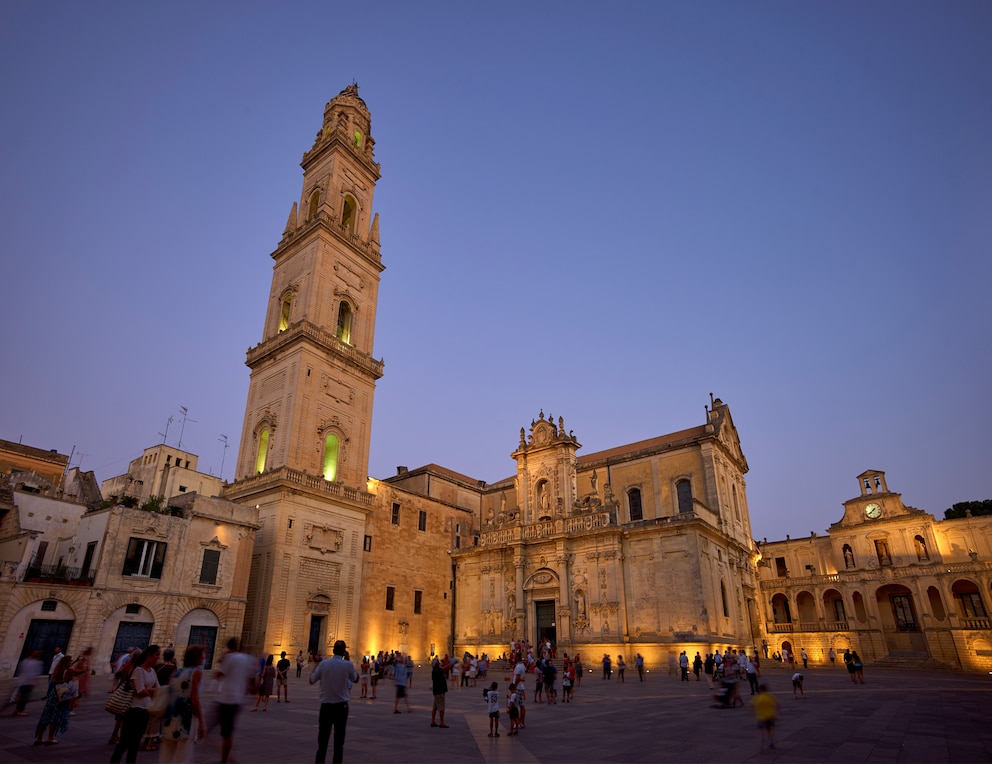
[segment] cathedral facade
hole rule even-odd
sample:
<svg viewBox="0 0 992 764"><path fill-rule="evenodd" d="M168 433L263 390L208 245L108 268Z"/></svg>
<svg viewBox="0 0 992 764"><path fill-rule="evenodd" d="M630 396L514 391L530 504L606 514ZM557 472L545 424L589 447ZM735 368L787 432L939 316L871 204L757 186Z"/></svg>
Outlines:
<svg viewBox="0 0 992 764"><path fill-rule="evenodd" d="M478 545L454 553L456 593L455 641L458 650L497 652L509 641L523 639L533 644L550 641L561 650L593 656L639 652L654 664L691 645L702 652L718 645L751 645L759 641L753 544L750 534L744 478L747 467L728 406L715 398L702 425L646 441L579 456L580 443L561 418L539 416L521 436L513 457L517 464L516 476L486 490Z"/></svg>

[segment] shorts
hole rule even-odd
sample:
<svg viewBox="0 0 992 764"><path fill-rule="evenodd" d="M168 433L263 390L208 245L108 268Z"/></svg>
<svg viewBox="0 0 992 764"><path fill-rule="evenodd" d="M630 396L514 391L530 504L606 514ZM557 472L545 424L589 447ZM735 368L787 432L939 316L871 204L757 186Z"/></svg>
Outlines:
<svg viewBox="0 0 992 764"><path fill-rule="evenodd" d="M240 704L223 704L219 704L218 713L221 736L223 738L229 738L233 735L235 719L240 709Z"/></svg>
<svg viewBox="0 0 992 764"><path fill-rule="evenodd" d="M399 684L396 688L396 697L397 699L406 697L406 687Z"/></svg>
<svg viewBox="0 0 992 764"><path fill-rule="evenodd" d="M284 677L276 677L276 683L277 687L288 687L288 678Z"/></svg>
<svg viewBox="0 0 992 764"><path fill-rule="evenodd" d="M499 711L492 711L494 712L489 712L489 718L492 719L499 719Z"/></svg>
<svg viewBox="0 0 992 764"><path fill-rule="evenodd" d="M445 693L440 693L433 696L433 710L440 711L445 711Z"/></svg>
<svg viewBox="0 0 992 764"><path fill-rule="evenodd" d="M369 676L367 675L362 675L361 678L361 685L363 686L367 686L369 681Z"/></svg>
<svg viewBox="0 0 992 764"><path fill-rule="evenodd" d="M770 719L757 722L757 729L772 729L775 724L775 719Z"/></svg>
<svg viewBox="0 0 992 764"><path fill-rule="evenodd" d="M517 719L519 716L519 710L515 707L511 707L508 711L509 719Z"/></svg>

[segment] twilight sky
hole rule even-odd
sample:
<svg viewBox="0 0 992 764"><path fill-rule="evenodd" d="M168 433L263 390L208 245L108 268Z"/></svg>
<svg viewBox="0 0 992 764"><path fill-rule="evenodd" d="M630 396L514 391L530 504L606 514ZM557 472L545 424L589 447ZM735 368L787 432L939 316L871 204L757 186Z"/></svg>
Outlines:
<svg viewBox="0 0 992 764"><path fill-rule="evenodd" d="M906 503L937 514L957 501L992 498L992 326L988 298L992 269L992 8L989 2L620 2L607 14L602 3L326 2L7 2L0 4L0 237L3 283L0 438L67 453L101 480L123 472L175 417L167 442L177 445L180 405L190 411L181 446L200 455L200 469L232 480L249 379L243 353L260 341L275 249L302 184L301 156L312 144L326 102L355 79L370 110L382 176L376 192L384 262L374 354L386 363L376 394L370 474L379 477L432 462L490 482L512 475L519 430L543 411L563 418L588 453L702 424L711 391L730 405L749 464L748 495L754 536L776 539L822 531L842 516L841 502L858 494L857 473L880 468Z"/></svg>

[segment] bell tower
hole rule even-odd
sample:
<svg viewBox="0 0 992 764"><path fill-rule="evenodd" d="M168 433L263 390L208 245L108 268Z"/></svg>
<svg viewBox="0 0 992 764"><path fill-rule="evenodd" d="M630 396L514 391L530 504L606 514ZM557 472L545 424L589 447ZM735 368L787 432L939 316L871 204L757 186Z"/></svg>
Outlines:
<svg viewBox="0 0 992 764"><path fill-rule="evenodd" d="M361 576L362 535L374 498L367 490L371 422L375 384L382 375L383 363L372 356L381 261L378 217L371 214L374 187L380 176L370 133L370 112L352 84L327 103L313 146L302 158L303 181L300 199L293 203L281 240L272 255L274 266L261 342L247 352L250 382L234 483L225 491L226 498L258 506L260 522L251 570L243 641L248 648L274 653L308 651L328 653L335 638L351 640L356 625Z"/></svg>

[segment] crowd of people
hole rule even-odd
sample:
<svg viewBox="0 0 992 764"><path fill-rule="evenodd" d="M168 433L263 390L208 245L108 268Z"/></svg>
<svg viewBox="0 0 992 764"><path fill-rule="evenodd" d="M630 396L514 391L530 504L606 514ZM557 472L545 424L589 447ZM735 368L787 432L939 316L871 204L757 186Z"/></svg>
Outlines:
<svg viewBox="0 0 992 764"><path fill-rule="evenodd" d="M230 761L236 720L247 695L256 700L250 711L266 712L274 689L277 703L289 703L289 676L294 663L285 652L254 657L240 651L233 638L214 669L206 670L206 649L199 644L188 647L179 666L173 648L154 645L127 650L114 661L106 708L114 714L114 726L107 744L113 745L110 762L136 762L139 751L157 750L161 762L191 761L189 743L202 738L219 725L221 762ZM533 680L533 703L551 705L573 702L585 670L579 653L556 660L556 650L549 641L535 647L519 640L495 664L508 672L505 695L497 681L486 681L494 663L487 655L431 656L432 727L445 729L445 694L452 689L475 688L481 681L491 737L500 737L500 710L505 709L509 722L507 735L517 735L526 728L527 684ZM391 681L394 688L393 714L412 710L407 693L413 684L415 663L412 656L393 650L362 656L357 669L351 661L344 641L335 642L331 658L299 652L295 659L297 679L307 663L313 666L308 682L319 685L320 703L317 762L324 762L333 733L333 762L342 761L349 702L357 688L359 698L375 700L382 683ZM19 664L12 698L15 716L27 716L26 705L39 678L46 680L43 708L35 728L35 745L57 745L79 703L89 695L92 650L88 649L74 659L57 648L47 668L39 651L32 652ZM746 680L763 745L773 747L777 701L760 679L761 665L757 650L727 648L722 652L670 655L669 674L678 673L681 682L706 679L717 708L744 706L739 688ZM602 654L602 680L625 683L626 662L623 655ZM795 656L785 648L772 656L791 668L794 698L805 699L804 676L797 668ZM863 663L856 650L847 649L841 657L853 683L864 683ZM213 704L200 702L207 677L215 681ZM645 681L645 660L639 653L633 658L639 681ZM809 655L801 648L800 659L806 669ZM833 665L836 655L831 648L828 658Z"/></svg>

